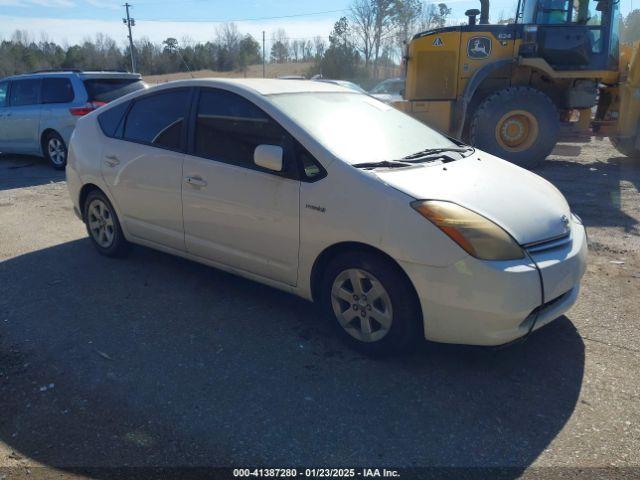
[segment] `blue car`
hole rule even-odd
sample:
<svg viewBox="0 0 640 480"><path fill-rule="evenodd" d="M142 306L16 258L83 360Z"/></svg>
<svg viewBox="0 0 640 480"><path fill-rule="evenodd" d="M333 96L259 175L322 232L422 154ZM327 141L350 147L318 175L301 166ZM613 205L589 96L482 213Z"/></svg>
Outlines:
<svg viewBox="0 0 640 480"><path fill-rule="evenodd" d="M45 157L55 169L64 170L67 160L67 146L78 118L113 100L133 91L146 88L139 74L132 74L124 72L85 72L74 70L67 71L42 71L0 79L0 152L7 153L36 155Z"/></svg>

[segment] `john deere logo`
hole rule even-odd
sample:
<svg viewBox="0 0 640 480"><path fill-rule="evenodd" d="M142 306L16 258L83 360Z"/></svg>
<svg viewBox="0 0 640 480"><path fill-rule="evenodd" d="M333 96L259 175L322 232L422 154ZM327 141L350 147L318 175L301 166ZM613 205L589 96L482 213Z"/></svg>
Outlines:
<svg viewBox="0 0 640 480"><path fill-rule="evenodd" d="M490 38L483 36L477 36L475 37L471 37L468 42L467 53L468 57L474 59L481 59L489 57L491 53L492 43Z"/></svg>
<svg viewBox="0 0 640 480"><path fill-rule="evenodd" d="M437 36L432 45L435 46L443 46L444 44L441 38Z"/></svg>

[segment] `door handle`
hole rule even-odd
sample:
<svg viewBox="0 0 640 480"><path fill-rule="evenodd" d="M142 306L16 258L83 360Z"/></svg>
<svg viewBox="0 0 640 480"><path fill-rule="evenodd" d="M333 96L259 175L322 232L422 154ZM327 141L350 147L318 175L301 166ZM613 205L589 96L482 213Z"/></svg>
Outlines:
<svg viewBox="0 0 640 480"><path fill-rule="evenodd" d="M117 156L115 155L107 155L105 158L105 163L109 166L113 168L120 164L120 162Z"/></svg>
<svg viewBox="0 0 640 480"><path fill-rule="evenodd" d="M194 177L189 176L185 178L185 182L190 185L196 187L205 187L207 186L207 182L205 180L198 176L194 176Z"/></svg>

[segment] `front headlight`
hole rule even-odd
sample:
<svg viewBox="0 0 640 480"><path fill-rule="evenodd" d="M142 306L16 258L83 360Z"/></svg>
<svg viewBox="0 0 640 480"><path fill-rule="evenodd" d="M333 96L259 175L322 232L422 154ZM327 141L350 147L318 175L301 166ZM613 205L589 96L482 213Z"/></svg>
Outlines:
<svg viewBox="0 0 640 480"><path fill-rule="evenodd" d="M454 203L445 201L415 201L410 204L414 209L431 222L447 235L469 254L479 259L486 260L510 260L521 259L525 257L523 250L505 230L486 218L474 212Z"/></svg>

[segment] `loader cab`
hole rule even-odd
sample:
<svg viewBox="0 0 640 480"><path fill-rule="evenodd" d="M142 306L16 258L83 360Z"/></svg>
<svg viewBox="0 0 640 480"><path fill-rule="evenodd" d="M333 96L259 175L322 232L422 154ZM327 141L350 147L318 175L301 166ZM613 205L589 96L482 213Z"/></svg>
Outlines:
<svg viewBox="0 0 640 480"><path fill-rule="evenodd" d="M523 24L523 39L519 54L525 57L541 57L556 70L617 70L619 53L619 0L521 0L517 22Z"/></svg>

